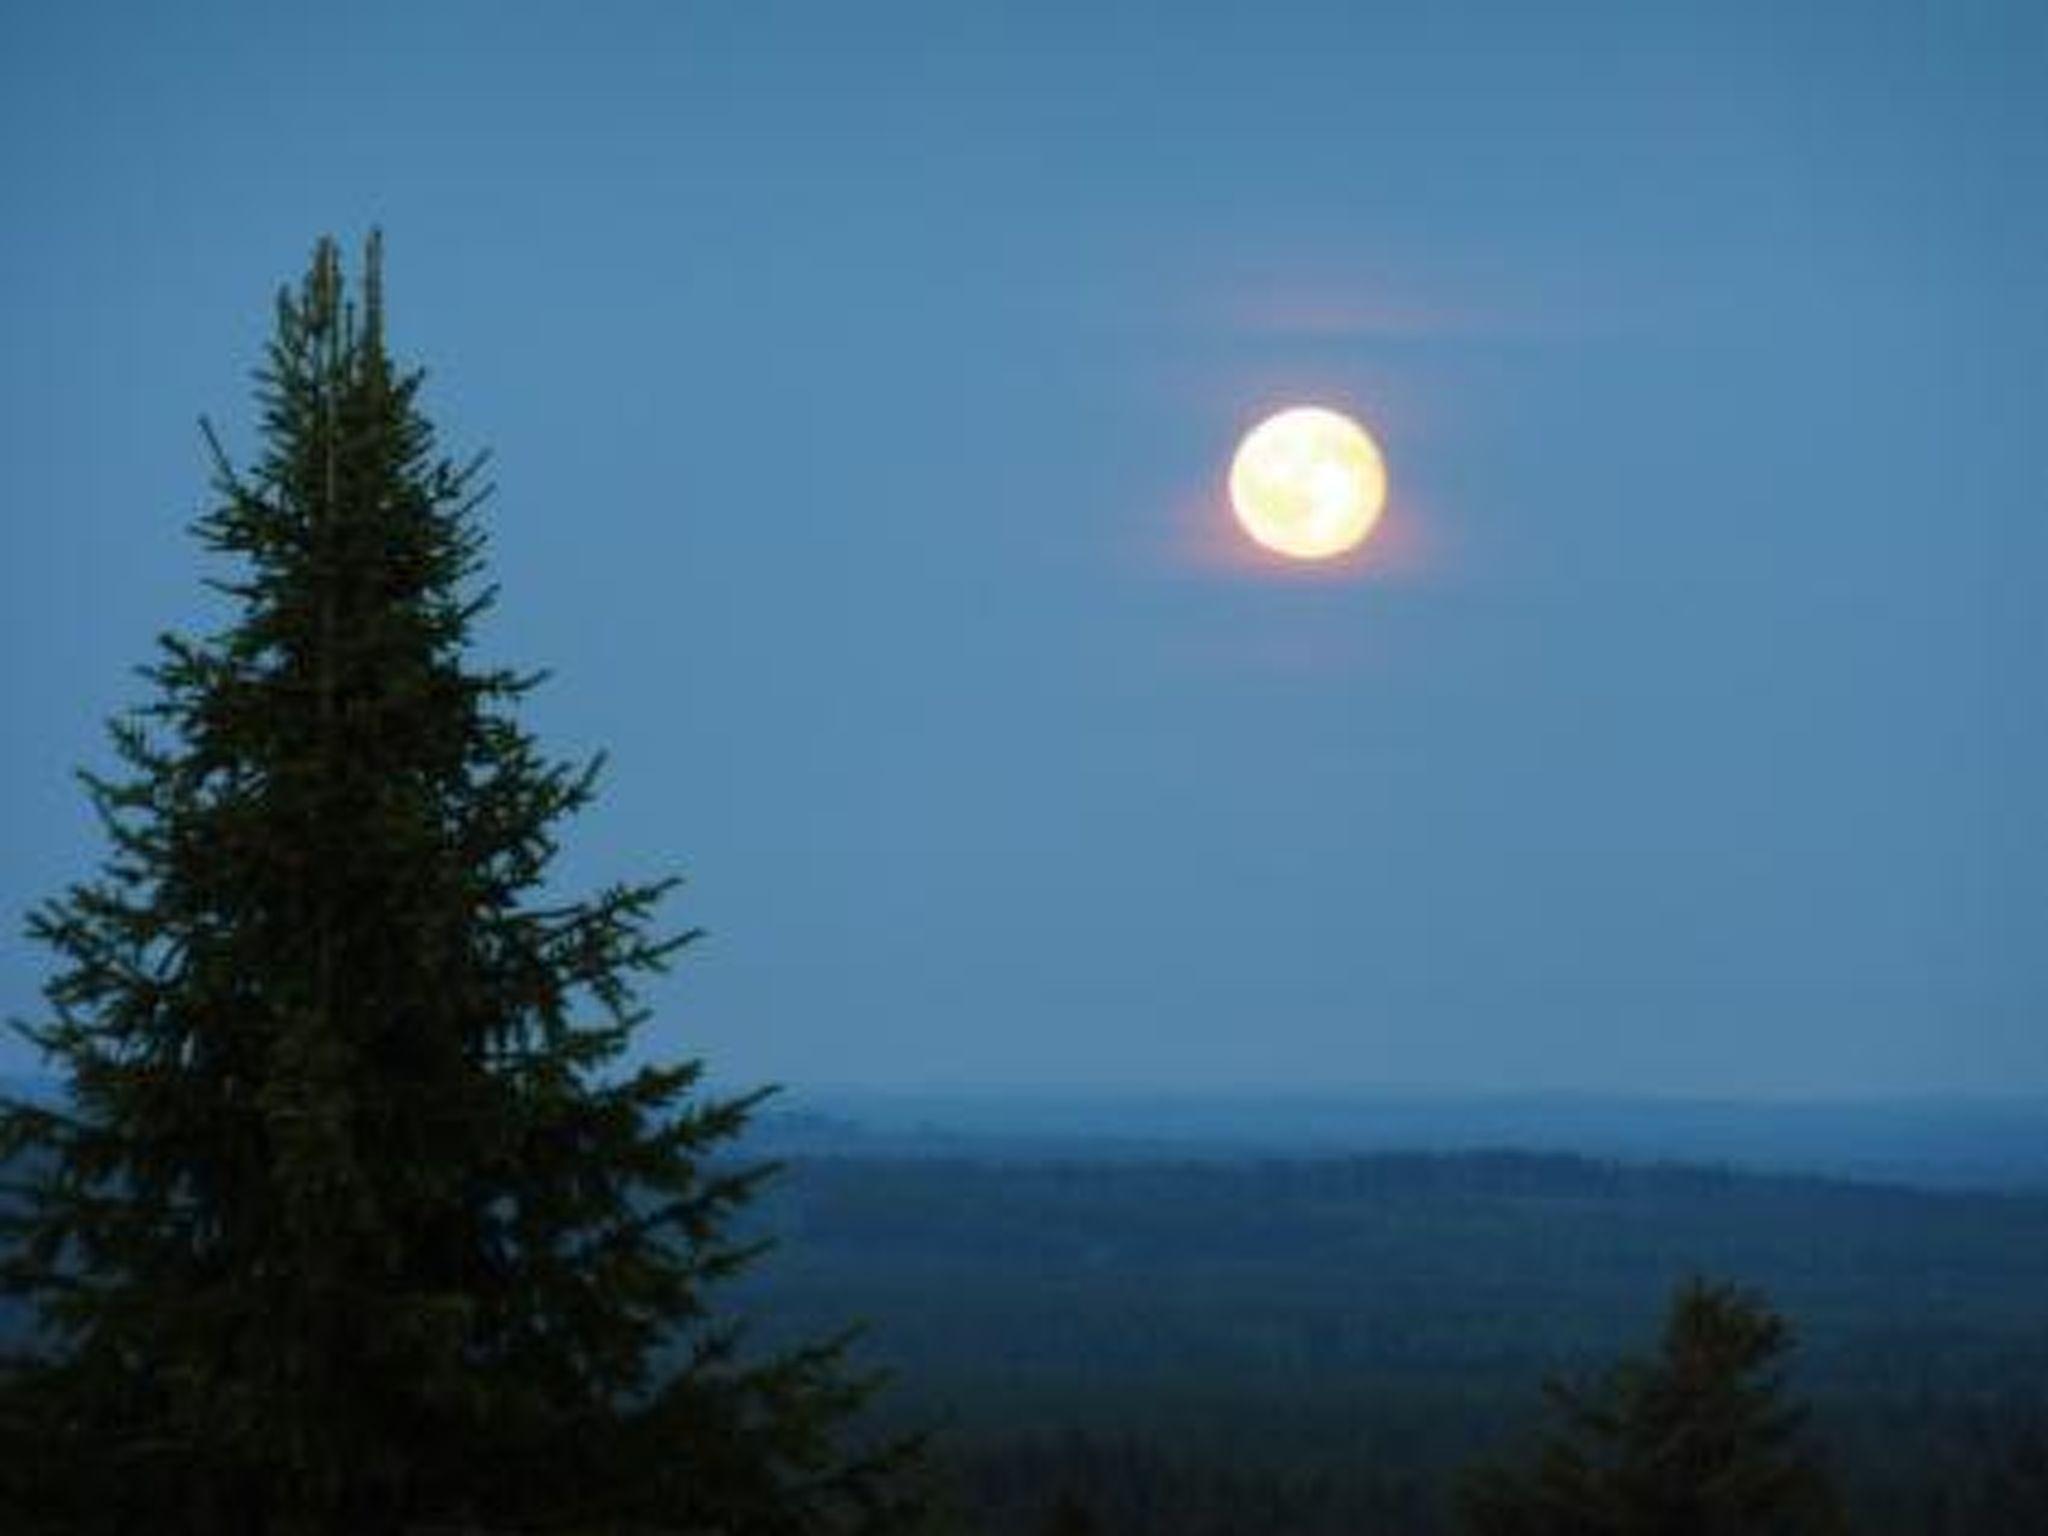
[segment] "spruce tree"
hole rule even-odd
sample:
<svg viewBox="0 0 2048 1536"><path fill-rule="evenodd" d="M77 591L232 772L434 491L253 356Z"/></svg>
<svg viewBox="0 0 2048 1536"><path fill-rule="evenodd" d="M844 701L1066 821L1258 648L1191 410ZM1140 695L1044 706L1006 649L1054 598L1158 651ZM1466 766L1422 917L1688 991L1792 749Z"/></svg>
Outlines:
<svg viewBox="0 0 2048 1536"><path fill-rule="evenodd" d="M119 772L85 778L111 847L103 871L37 910L30 932L57 956L46 1019L20 1025L69 1090L58 1103L11 1102L0 1115L6 1286L34 1305L36 1338L0 1380L0 1481L11 1529L270 1536L372 1536L416 1529L714 1531L759 1536L891 1528L899 1516L895 1450L848 1456L839 1442L870 1384L847 1373L840 1340L755 1362L708 1292L757 1252L734 1228L767 1170L738 1162L731 1145L760 1097L709 1095L697 1060L632 1067L622 1058L646 1015L635 990L694 936L656 928L667 879L564 900L547 885L558 826L592 799L599 765L551 761L514 717L538 677L471 664L473 628L493 596L480 578L482 461L443 458L420 405L421 377L389 357L377 238L352 298L334 244L321 242L302 286L281 293L260 387L261 456L237 470L210 431L218 502L196 524L232 616L216 634L162 639L145 704L112 725Z"/></svg>
<svg viewBox="0 0 2048 1536"><path fill-rule="evenodd" d="M1473 1473L1463 1490L1463 1527L1474 1536L1835 1536L1844 1529L1833 1482L1803 1436L1804 1410L1785 1401L1781 1366L1793 1343L1789 1325L1759 1295L1695 1278L1682 1283L1673 1296L1656 1357L1626 1361L1590 1390L1549 1382L1545 1392L1561 1421L1526 1468L1488 1467Z"/></svg>

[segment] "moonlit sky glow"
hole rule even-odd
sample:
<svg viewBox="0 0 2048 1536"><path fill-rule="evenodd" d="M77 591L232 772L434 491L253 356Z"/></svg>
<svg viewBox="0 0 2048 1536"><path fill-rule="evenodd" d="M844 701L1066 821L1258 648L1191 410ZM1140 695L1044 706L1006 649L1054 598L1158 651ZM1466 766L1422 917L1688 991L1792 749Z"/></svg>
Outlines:
<svg viewBox="0 0 2048 1536"><path fill-rule="evenodd" d="M207 495L200 412L246 449L271 298L322 234L385 229L395 345L431 368L425 399L452 453L496 452L488 660L553 669L528 718L558 752L612 751L608 794L565 838L566 881L685 871L674 918L711 934L656 991L652 1050L702 1050L732 1080L1201 1086L1374 1083L1780 1094L2048 1089L2048 601L2048 8L2031 0L1619 3L815 4L110 6L14 6L0 25L0 708L0 905L7 927L102 853L71 768L108 763L101 732L160 630L210 622L190 521ZM1244 426L1301 400L1338 402L1372 426L1395 486L1357 563L1262 559L1231 520L1222 475ZM11 936L0 948L0 1014L34 1014L45 958Z"/></svg>

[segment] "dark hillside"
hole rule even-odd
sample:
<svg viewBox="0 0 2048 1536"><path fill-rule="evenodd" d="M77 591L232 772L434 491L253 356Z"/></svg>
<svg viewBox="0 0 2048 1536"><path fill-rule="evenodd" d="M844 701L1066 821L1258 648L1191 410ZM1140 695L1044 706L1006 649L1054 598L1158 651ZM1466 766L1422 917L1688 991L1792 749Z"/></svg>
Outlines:
<svg viewBox="0 0 2048 1536"><path fill-rule="evenodd" d="M1334 1525L1409 1508L1410 1529L1429 1529L1451 1469L1530 1421L1544 1374L1592 1369L1646 1337L1673 1281L1694 1270L1767 1289L1801 1331L1796 1390L1813 1401L1872 1530L1935 1530L1926 1511L1986 1477L2048 1375L2048 1196L1938 1193L1830 1180L1502 1152L1303 1161L1090 1164L815 1158L793 1167L768 1222L783 1234L783 1252L749 1301L799 1333L826 1316L862 1315L874 1326L868 1354L898 1371L898 1410L952 1427L946 1443L997 1522L1067 1460L1071 1477L1145 1486L1162 1509L1185 1493L1189 1510L1266 1491L1302 1520L1311 1488ZM1182 1485L1228 1465L1247 1488L1197 1497Z"/></svg>

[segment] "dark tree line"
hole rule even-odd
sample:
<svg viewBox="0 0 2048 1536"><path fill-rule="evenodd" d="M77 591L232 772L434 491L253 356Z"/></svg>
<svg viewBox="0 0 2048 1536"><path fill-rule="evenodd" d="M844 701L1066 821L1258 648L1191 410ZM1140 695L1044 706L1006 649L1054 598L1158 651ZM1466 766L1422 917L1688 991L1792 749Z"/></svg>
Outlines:
<svg viewBox="0 0 2048 1536"><path fill-rule="evenodd" d="M1140 1441L1074 1435L1039 1449L998 1482L985 1480L981 1492L996 1514L986 1530L1042 1536L1338 1536L1458 1530L1466 1536L1839 1536L1848 1529L1831 1471L1804 1429L1805 1409L1790 1399L1781 1373L1792 1344L1789 1326L1759 1295L1693 1279L1676 1289L1656 1352L1622 1361L1593 1383L1545 1387L1550 1423L1527 1453L1476 1465L1462 1478L1455 1509L1447 1511L1420 1478L1395 1466L1285 1473L1253 1463L1211 1465L1170 1457ZM1018 1505L1033 1513L1020 1525Z"/></svg>

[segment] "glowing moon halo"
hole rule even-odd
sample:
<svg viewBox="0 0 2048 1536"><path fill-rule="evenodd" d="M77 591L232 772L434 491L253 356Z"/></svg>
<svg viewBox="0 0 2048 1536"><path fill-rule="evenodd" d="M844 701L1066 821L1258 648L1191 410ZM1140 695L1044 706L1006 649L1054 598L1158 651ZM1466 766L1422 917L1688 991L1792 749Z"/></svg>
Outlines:
<svg viewBox="0 0 2048 1536"><path fill-rule="evenodd" d="M1229 493L1238 521L1257 543L1282 555L1305 561L1329 558L1353 549L1371 533L1384 507L1387 485L1384 461L1372 438L1352 419L1323 407L1297 406L1267 417L1245 435L1235 455L1229 472Z"/></svg>

